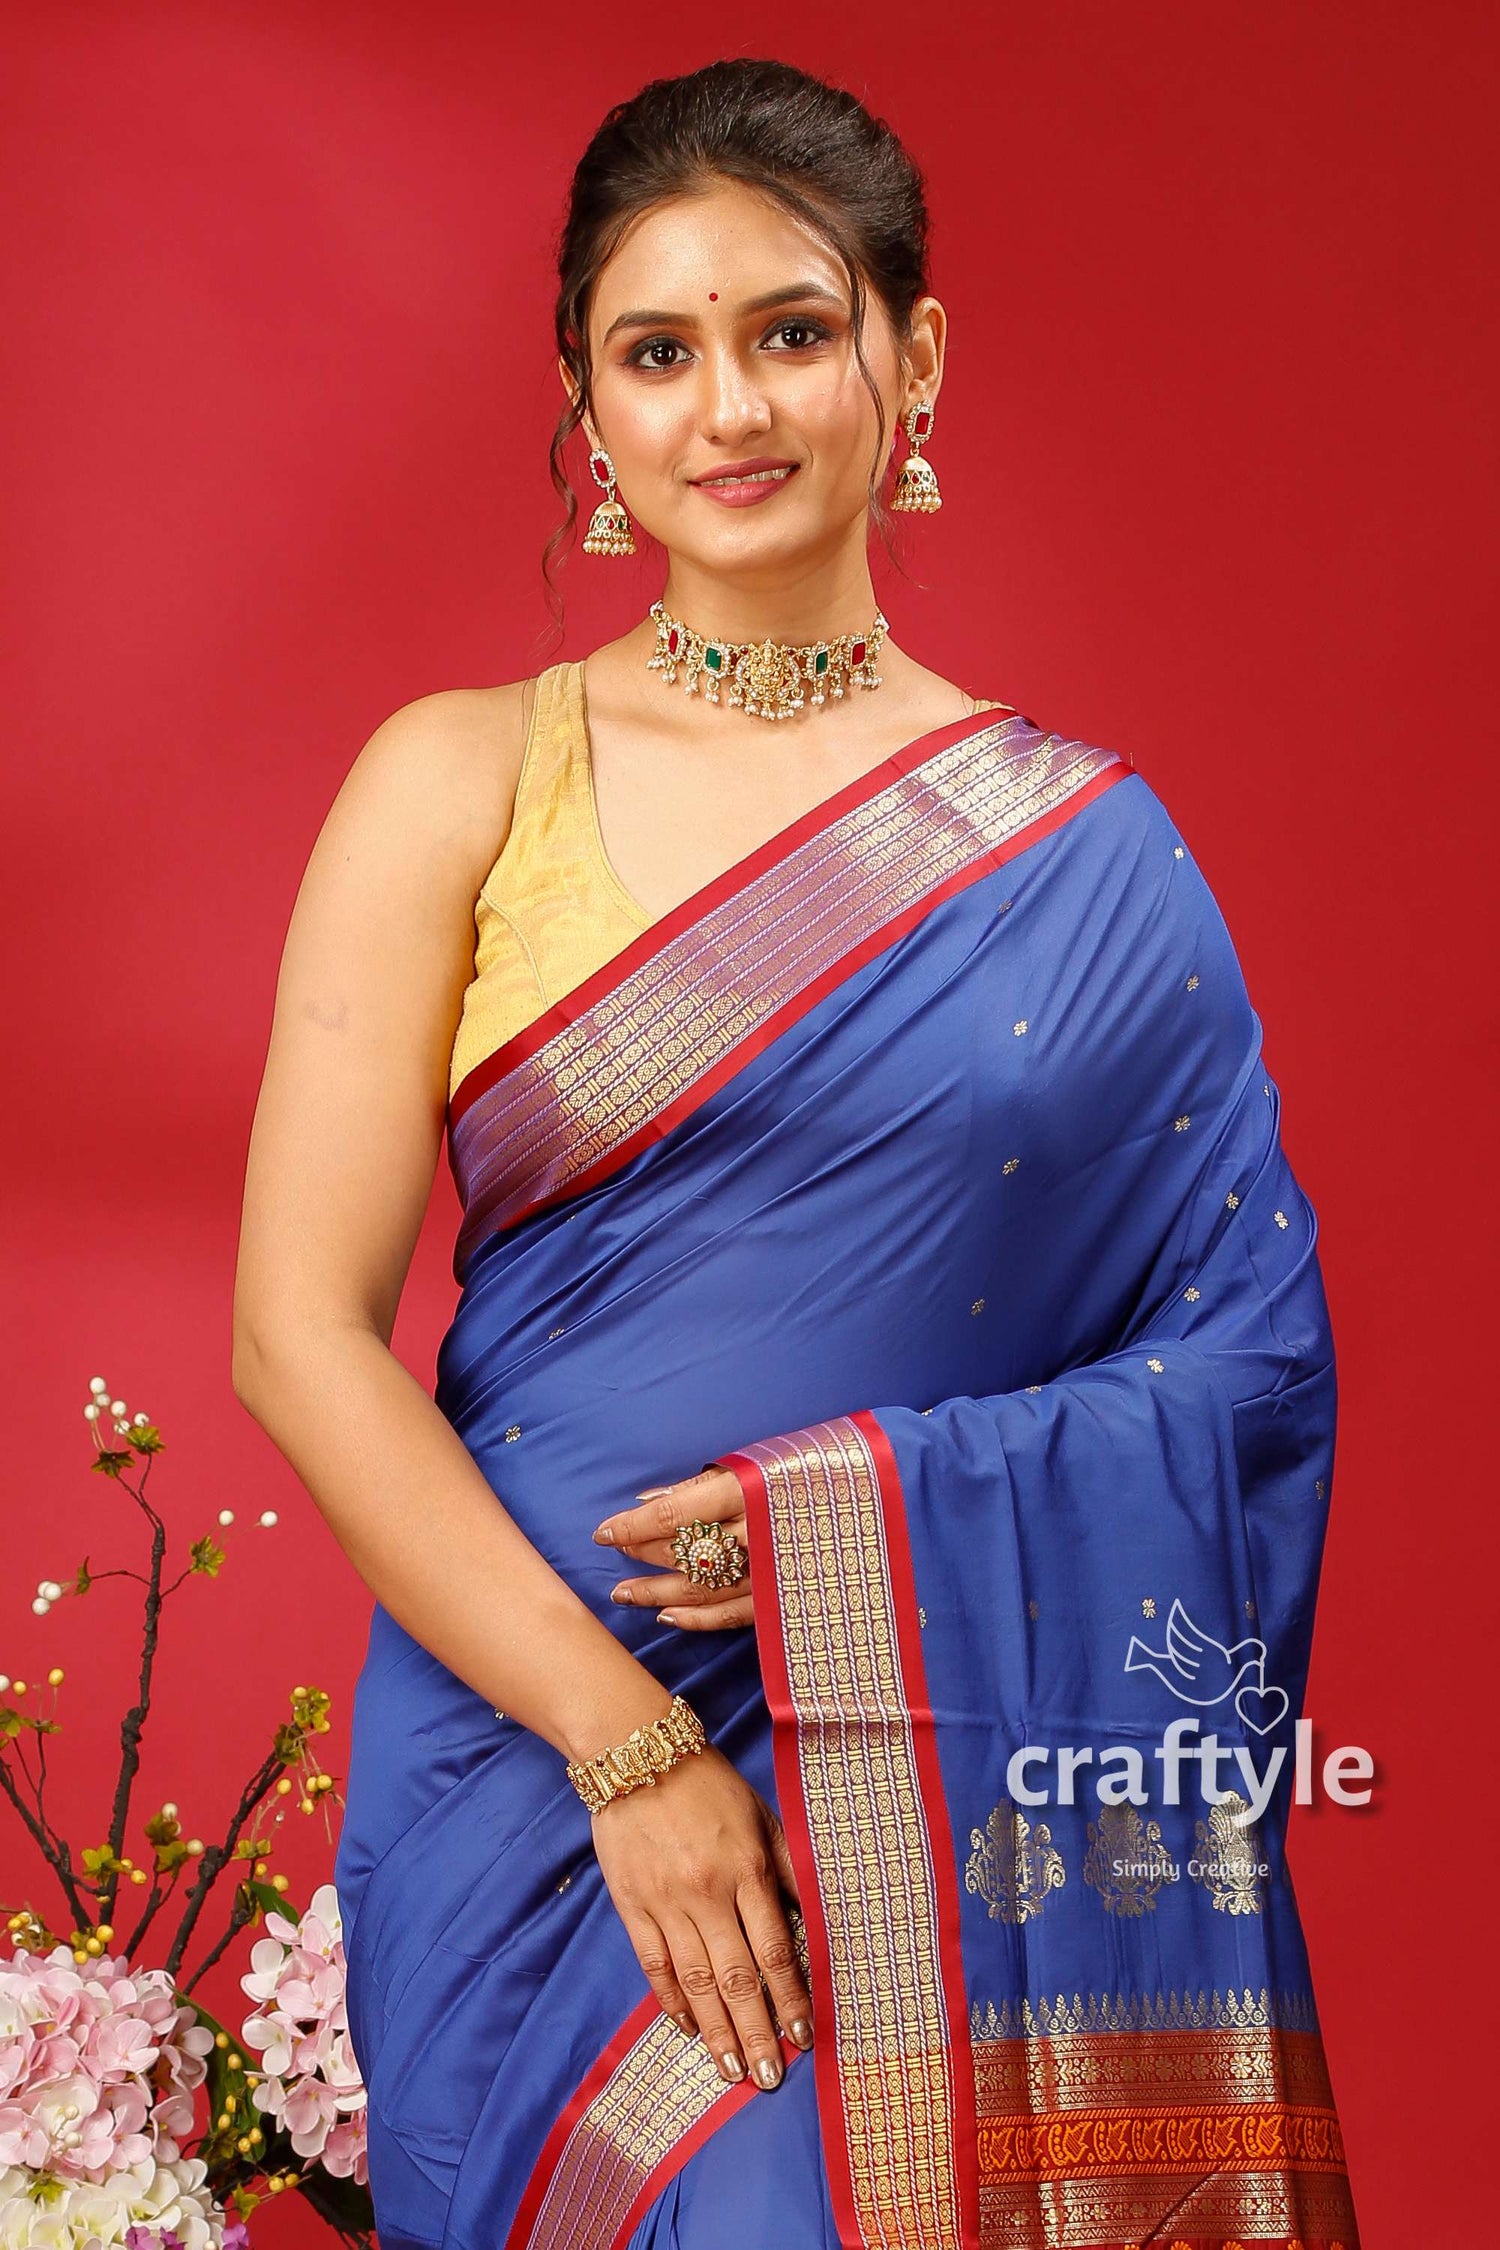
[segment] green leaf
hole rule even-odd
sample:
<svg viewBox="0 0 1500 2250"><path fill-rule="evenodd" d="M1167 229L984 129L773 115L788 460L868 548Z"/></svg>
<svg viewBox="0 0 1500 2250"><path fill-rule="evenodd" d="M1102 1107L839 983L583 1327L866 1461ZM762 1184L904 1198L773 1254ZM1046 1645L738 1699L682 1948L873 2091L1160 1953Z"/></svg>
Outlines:
<svg viewBox="0 0 1500 2250"><path fill-rule="evenodd" d="M100 1450L91 1466L93 1471L118 1480L122 1476L124 1469L130 1465L131 1457L129 1451Z"/></svg>
<svg viewBox="0 0 1500 2250"><path fill-rule="evenodd" d="M209 2124L203 2138L203 2145L232 2146L235 2137L251 2124L263 2122L250 2097L245 2077L246 2068L259 2070L259 2057L247 2053L233 2033L192 1994L178 1990L174 1997L192 2009L199 2023L215 2036L215 2044L205 2059L207 2071L206 2084ZM222 2134L215 2123L231 2094L235 2100L235 2123ZM225 2047L216 2043L221 2032L229 2042ZM241 2059L236 2066L229 2058L237 2053Z"/></svg>
<svg viewBox="0 0 1500 2250"><path fill-rule="evenodd" d="M86 1593L90 1588L93 1582L89 1569L87 1557L78 1566L73 1592L80 1594Z"/></svg>
<svg viewBox="0 0 1500 2250"><path fill-rule="evenodd" d="M336 2177L317 2164L305 2174L299 2193L320 2216L343 2233L371 2237L374 2226L373 2204L369 2188L359 2185L350 2178Z"/></svg>
<svg viewBox="0 0 1500 2250"><path fill-rule="evenodd" d="M145 1454L154 1454L164 1449L165 1442L156 1426L149 1423L138 1427L132 1426L126 1434L127 1444L137 1452Z"/></svg>
<svg viewBox="0 0 1500 2250"><path fill-rule="evenodd" d="M212 1576L217 1575L226 1558L225 1550L218 1546L210 1535L192 1543L190 1550L191 1570Z"/></svg>
<svg viewBox="0 0 1500 2250"><path fill-rule="evenodd" d="M288 1895L275 1889L270 1883L248 1877L241 1887L254 1898L263 1915L270 1912L281 1914L294 1924L301 1921L301 1911L289 1901Z"/></svg>

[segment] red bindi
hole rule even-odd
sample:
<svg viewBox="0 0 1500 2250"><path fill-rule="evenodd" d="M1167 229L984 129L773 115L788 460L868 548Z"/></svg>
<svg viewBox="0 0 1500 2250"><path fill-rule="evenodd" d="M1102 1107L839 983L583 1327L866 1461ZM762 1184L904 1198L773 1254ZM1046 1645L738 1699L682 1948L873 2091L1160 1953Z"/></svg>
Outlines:
<svg viewBox="0 0 1500 2250"><path fill-rule="evenodd" d="M717 301L718 296L718 292L709 292L709 301Z"/></svg>

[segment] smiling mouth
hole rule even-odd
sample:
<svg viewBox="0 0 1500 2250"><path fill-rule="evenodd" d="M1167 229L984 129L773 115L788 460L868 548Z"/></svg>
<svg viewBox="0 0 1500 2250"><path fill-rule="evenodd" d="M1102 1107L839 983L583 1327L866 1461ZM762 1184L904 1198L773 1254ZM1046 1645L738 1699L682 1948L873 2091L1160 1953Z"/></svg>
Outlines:
<svg viewBox="0 0 1500 2250"><path fill-rule="evenodd" d="M752 472L744 475L731 475L701 478L694 481L700 485L715 486L733 486L782 482L795 472L795 464L776 469Z"/></svg>

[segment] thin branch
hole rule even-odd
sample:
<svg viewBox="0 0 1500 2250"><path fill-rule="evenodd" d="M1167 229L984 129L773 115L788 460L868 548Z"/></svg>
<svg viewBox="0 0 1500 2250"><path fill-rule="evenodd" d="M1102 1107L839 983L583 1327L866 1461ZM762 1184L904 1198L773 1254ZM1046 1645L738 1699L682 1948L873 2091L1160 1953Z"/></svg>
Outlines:
<svg viewBox="0 0 1500 2250"><path fill-rule="evenodd" d="M47 1862L57 1876L79 1928L91 1927L94 1917L77 1884L65 1844L52 1845L44 1823L37 1819L19 1794L8 1759L0 1754L0 1788L9 1798Z"/></svg>
<svg viewBox="0 0 1500 2250"><path fill-rule="evenodd" d="M201 1856L199 1875L188 1897L183 1918L164 1965L175 1978L190 1936L209 1893L224 1867L232 1858L240 1830L274 1781L284 1771L285 1761L277 1751L268 1754L243 1790L222 1844L208 1847Z"/></svg>
<svg viewBox="0 0 1500 2250"><path fill-rule="evenodd" d="M171 1878L165 1885L161 1882L159 1869L155 1874L151 1893L134 1932L122 1950L125 1958L133 1960L145 1934L159 1910L176 1892L181 1869L181 1863L171 1871Z"/></svg>
<svg viewBox="0 0 1500 2250"><path fill-rule="evenodd" d="M166 1540L165 1526L144 1498L143 1491L137 1491L122 1479L118 1480L152 1522L151 1562L144 1607L144 1632L137 1703L126 1711L121 1726L121 1766L115 1789L109 1831L109 1851L114 1861L122 1857L132 1790L139 1767L141 1737L150 1707L151 1683L160 1628L161 1601L160 1583ZM114 1913L119 1870L108 1870L102 1900L104 1918L110 1918Z"/></svg>
<svg viewBox="0 0 1500 2250"><path fill-rule="evenodd" d="M207 1971L223 1953L239 1932L254 1918L257 1908L253 1895L247 1897L245 1889L242 1885L237 1892L227 1927L218 1942L205 1956L191 1976L179 1981L180 1990L190 1992Z"/></svg>

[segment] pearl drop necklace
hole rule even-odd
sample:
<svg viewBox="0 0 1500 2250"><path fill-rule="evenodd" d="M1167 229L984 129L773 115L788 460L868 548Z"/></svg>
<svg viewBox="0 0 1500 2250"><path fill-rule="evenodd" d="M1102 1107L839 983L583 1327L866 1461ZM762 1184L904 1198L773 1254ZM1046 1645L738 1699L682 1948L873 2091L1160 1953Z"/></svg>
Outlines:
<svg viewBox="0 0 1500 2250"><path fill-rule="evenodd" d="M890 627L880 611L866 633L795 645L767 638L760 642L732 642L704 637L668 613L659 600L650 607L657 634L656 650L646 661L646 668L662 671L669 686L682 671L685 692L697 693L701 677L706 701L719 703L721 685L727 683L727 701L765 719L785 719L804 707L842 698L850 684L873 689L882 683L873 663Z"/></svg>

